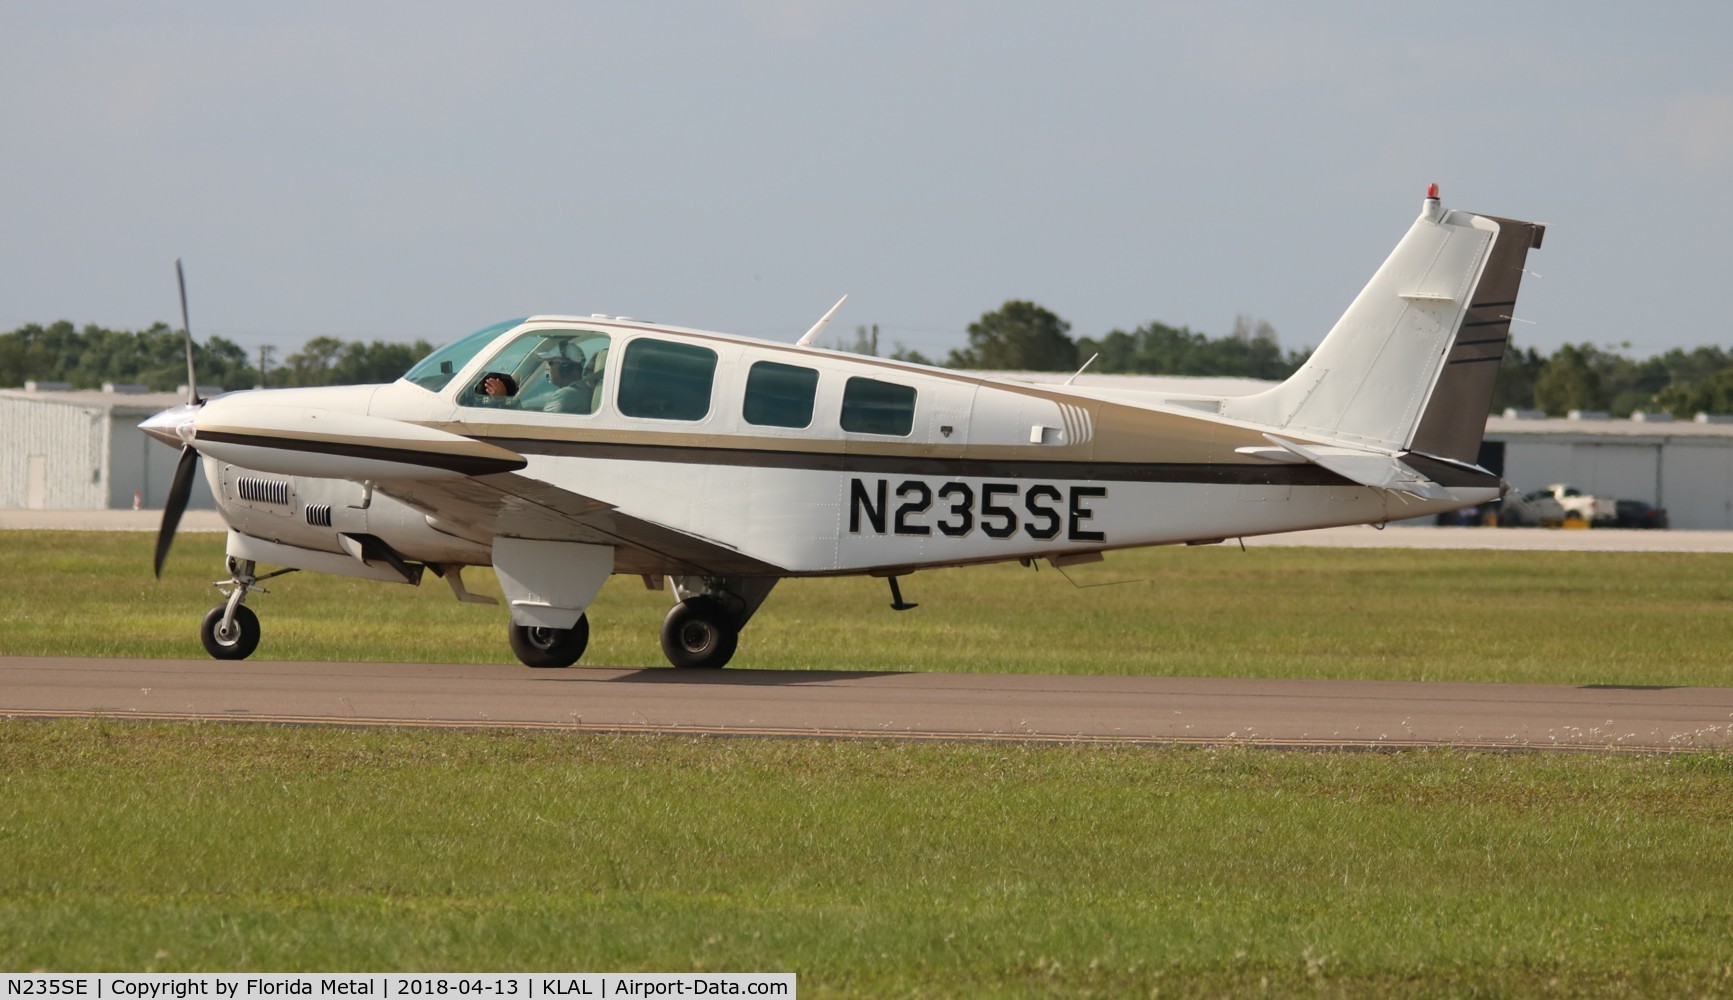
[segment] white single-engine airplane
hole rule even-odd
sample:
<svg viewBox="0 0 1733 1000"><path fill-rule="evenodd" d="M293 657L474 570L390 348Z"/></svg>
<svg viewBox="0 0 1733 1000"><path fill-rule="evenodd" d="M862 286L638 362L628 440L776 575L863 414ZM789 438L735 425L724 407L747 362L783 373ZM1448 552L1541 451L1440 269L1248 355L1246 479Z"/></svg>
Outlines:
<svg viewBox="0 0 1733 1000"><path fill-rule="evenodd" d="M1419 217L1304 366L1284 383L1252 395L1223 397L1042 385L807 347L834 310L795 345L604 317L535 316L496 324L435 351L392 385L256 390L188 400L140 425L154 437L182 448L155 553L158 576L191 489L194 465L201 465L228 527L226 600L204 616L200 638L213 657L240 660L256 649L261 627L243 601L264 580L293 568L416 585L430 569L462 600L494 603L464 589L462 569L491 564L510 608L509 644L529 667L567 667L584 654L589 626L584 612L610 574L634 574L676 600L660 632L665 655L677 667L722 667L735 652L739 633L781 578L865 573L889 578L894 607L906 609L896 578L922 568L1044 558L1063 565L1114 550L1415 517L1490 501L1509 487L1475 462L1528 250L1541 246L1542 225L1442 209L1434 184ZM196 386L188 333L188 387Z"/></svg>

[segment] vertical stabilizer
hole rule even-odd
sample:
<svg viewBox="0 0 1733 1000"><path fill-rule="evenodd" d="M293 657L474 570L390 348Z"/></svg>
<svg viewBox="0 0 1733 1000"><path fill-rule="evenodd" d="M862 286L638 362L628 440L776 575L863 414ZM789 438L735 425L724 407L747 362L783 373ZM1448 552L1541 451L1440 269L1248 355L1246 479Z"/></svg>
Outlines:
<svg viewBox="0 0 1733 1000"><path fill-rule="evenodd" d="M1286 382L1259 394L1224 400L1223 416L1351 445L1397 452L1412 449L1456 461L1475 462L1528 248L1539 247L1543 226L1442 209L1433 186L1418 219L1306 363Z"/></svg>

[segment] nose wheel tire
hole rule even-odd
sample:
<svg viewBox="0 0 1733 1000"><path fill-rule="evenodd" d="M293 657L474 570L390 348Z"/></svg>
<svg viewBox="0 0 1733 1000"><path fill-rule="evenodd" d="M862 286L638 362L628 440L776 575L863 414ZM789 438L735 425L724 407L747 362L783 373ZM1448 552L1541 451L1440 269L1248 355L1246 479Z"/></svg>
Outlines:
<svg viewBox="0 0 1733 1000"><path fill-rule="evenodd" d="M587 646L589 631L587 616L580 616L575 626L569 630L536 626L521 626L514 623L509 626L509 637L511 648L523 664L535 668L567 668L580 658Z"/></svg>
<svg viewBox="0 0 1733 1000"><path fill-rule="evenodd" d="M203 619L199 637L205 649L213 658L225 660L238 660L247 658L257 647L261 634L260 624L256 615L245 605L236 606L230 627L226 630L221 626L228 606L224 604L212 608Z"/></svg>
<svg viewBox="0 0 1733 1000"><path fill-rule="evenodd" d="M679 668L721 668L730 660L737 648L739 631L732 617L718 601L707 597L695 597L675 605L666 618L661 630L661 644L665 655L672 665Z"/></svg>

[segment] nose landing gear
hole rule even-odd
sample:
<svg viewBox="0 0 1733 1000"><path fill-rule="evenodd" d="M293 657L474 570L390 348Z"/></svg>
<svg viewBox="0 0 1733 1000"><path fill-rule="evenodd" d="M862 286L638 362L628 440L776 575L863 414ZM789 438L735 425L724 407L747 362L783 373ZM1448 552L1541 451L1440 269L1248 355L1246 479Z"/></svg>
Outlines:
<svg viewBox="0 0 1733 1000"><path fill-rule="evenodd" d="M241 603L250 591L267 592L259 583L263 580L293 572L293 569L283 569L261 577L256 575L256 564L251 560L239 560L231 556L226 563L232 579L225 581L217 581L212 585L225 593L227 601L212 608L203 618L200 628L200 640L207 653L216 659L229 660L245 659L255 651L261 636L260 621L253 611Z"/></svg>
<svg viewBox="0 0 1733 1000"><path fill-rule="evenodd" d="M236 605L231 611L228 605L219 605L210 609L201 623L200 636L203 647L214 659L237 660L246 658L257 648L261 633L259 620L252 610L242 605Z"/></svg>

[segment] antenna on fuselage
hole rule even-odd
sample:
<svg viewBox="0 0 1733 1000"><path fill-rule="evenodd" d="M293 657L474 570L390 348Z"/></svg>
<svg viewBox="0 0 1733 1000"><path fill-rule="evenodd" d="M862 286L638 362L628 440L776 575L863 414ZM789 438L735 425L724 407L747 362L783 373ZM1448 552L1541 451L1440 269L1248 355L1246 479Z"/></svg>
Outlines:
<svg viewBox="0 0 1733 1000"><path fill-rule="evenodd" d="M1071 385L1080 374L1099 357L1099 351L1090 357L1078 370L1063 383L1063 385Z"/></svg>
<svg viewBox="0 0 1733 1000"><path fill-rule="evenodd" d="M849 295L845 294L796 342L796 346L809 346L821 335L835 315L846 301Z"/></svg>

